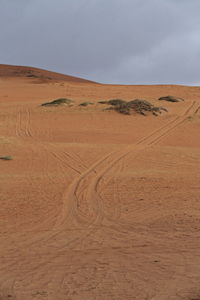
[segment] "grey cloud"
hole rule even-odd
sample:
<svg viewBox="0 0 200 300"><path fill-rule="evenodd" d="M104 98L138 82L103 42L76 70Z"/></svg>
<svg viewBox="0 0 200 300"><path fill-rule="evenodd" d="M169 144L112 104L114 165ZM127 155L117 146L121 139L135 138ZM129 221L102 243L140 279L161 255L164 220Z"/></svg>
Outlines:
<svg viewBox="0 0 200 300"><path fill-rule="evenodd" d="M200 66L199 60L200 46L198 37L200 32L199 16L200 6L199 0L99 0L75 0L71 1L61 0L56 1L52 0L0 0L0 59L1 63L29 65L45 68L102 82L139 84L150 83L183 83L187 84L196 83L200 80L198 70Z"/></svg>

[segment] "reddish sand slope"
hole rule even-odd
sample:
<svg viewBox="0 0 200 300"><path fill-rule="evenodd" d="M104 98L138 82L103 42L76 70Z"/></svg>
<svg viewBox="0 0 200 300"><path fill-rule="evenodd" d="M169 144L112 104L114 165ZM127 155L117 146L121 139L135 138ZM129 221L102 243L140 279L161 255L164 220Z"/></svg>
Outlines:
<svg viewBox="0 0 200 300"><path fill-rule="evenodd" d="M27 78L37 79L39 80L34 82L48 81L53 80L53 81L58 80L80 83L94 83L94 82L80 78L75 77L62 74L54 72L36 68L23 66L24 67L19 66L15 66L7 65L0 64L0 77L7 78L11 78L15 77L20 78L22 77Z"/></svg>
<svg viewBox="0 0 200 300"><path fill-rule="evenodd" d="M27 76L37 69L5 66L1 65L0 70L0 156L10 155L14 159L9 161L0 160L0 300L10 299L23 300L35 299L62 300L124 300L128 299L151 300L200 299L200 109L200 88L179 86L122 86L97 84L63 75L37 70L37 77ZM129 116L103 110L106 106L98 104L99 100L112 98L134 99L142 98L167 108L168 112L156 117L135 115ZM41 107L40 104L60 97L67 97L75 101L73 106ZM172 95L184 98L184 102L174 103L164 102L160 103L157 99L166 95ZM77 105L85 100L96 103L85 108Z"/></svg>

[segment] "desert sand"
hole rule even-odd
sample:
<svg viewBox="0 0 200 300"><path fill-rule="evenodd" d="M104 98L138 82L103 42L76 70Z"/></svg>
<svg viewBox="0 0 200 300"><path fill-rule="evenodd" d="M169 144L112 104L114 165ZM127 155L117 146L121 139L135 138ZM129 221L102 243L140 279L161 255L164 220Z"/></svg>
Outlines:
<svg viewBox="0 0 200 300"><path fill-rule="evenodd" d="M200 87L192 87L168 85L144 86L107 85L37 69L0 65L0 156L10 155L13 160L0 160L0 299L33 300L124 300L128 299L151 300L200 299ZM98 100L120 98L127 100L138 98L145 99L156 105L161 105L169 110L156 117L152 115L144 116L136 114L128 116L112 111L106 111ZM40 104L60 97L66 97L75 100L74 106L44 107ZM166 95L172 95L186 99L177 103L161 102L156 99ZM85 107L78 106L83 101L90 101L96 104Z"/></svg>

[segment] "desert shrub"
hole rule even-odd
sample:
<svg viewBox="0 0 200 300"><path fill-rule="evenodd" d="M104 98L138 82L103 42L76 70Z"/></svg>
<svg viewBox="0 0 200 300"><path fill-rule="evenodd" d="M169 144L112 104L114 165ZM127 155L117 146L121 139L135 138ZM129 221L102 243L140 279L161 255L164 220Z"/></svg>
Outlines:
<svg viewBox="0 0 200 300"><path fill-rule="evenodd" d="M39 76L34 74L29 74L27 75L26 76L26 77L35 78L39 78Z"/></svg>
<svg viewBox="0 0 200 300"><path fill-rule="evenodd" d="M0 156L0 159L3 160L12 160L12 157L10 156Z"/></svg>
<svg viewBox="0 0 200 300"><path fill-rule="evenodd" d="M184 99L175 97L173 96L162 96L164 97L160 97L158 100L162 101L177 102L184 101Z"/></svg>
<svg viewBox="0 0 200 300"><path fill-rule="evenodd" d="M84 107L89 105L93 105L95 103L91 102L82 102L84 103L80 103L79 106L84 106Z"/></svg>
<svg viewBox="0 0 200 300"><path fill-rule="evenodd" d="M112 100L102 101L97 102L103 104L112 105L105 110L114 110L118 112L123 114L130 115L134 113L139 113L137 114L145 115L149 112L156 116L164 111L167 112L167 109L162 107L157 107L155 106L151 103L146 100L140 99L136 99L129 101L128 102L122 99L110 99Z"/></svg>
<svg viewBox="0 0 200 300"><path fill-rule="evenodd" d="M152 105L149 101L141 99L135 99L130 101L127 103L131 106L136 106L149 107L153 107L153 103Z"/></svg>
<svg viewBox="0 0 200 300"><path fill-rule="evenodd" d="M97 102L100 104L108 104L108 101L104 100L102 100Z"/></svg>
<svg viewBox="0 0 200 300"><path fill-rule="evenodd" d="M65 104L69 105L69 104L73 103L73 100L65 98L59 98L50 102L47 102L40 105L43 106L56 106Z"/></svg>
<svg viewBox="0 0 200 300"><path fill-rule="evenodd" d="M126 103L126 101L121 99L110 99L112 100L102 101L97 102L101 104L106 104L114 106L116 106Z"/></svg>
<svg viewBox="0 0 200 300"><path fill-rule="evenodd" d="M110 99L112 100L109 100L108 99L107 104L114 106L122 105L126 103L126 101L121 99Z"/></svg>
<svg viewBox="0 0 200 300"><path fill-rule="evenodd" d="M117 104L107 109L109 109L114 110L118 112L123 114L130 115L134 113L139 113L137 114L145 115L149 112L156 116L162 113L162 111L167 111L165 108L161 107L157 107L145 100L140 99L137 99L127 102L123 100Z"/></svg>
<svg viewBox="0 0 200 300"><path fill-rule="evenodd" d="M126 104L122 104L114 107L111 108L114 110L122 114L130 115L131 114L131 110L129 106Z"/></svg>
<svg viewBox="0 0 200 300"><path fill-rule="evenodd" d="M145 115L145 112L153 112L151 113L155 114L155 110L154 105L149 102L145 100L137 99L130 101L127 103L127 105L131 111L132 110L135 111L135 112L140 114Z"/></svg>

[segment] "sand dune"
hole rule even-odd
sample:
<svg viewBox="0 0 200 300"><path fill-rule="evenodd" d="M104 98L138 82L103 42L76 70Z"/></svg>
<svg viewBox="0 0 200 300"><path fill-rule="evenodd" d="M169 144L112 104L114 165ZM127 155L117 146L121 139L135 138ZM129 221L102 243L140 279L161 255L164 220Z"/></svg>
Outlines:
<svg viewBox="0 0 200 300"><path fill-rule="evenodd" d="M6 65L0 64L0 77L9 77L19 78L24 77L37 79L50 80L54 80L52 81L59 80L80 83L94 83L91 81L80 78L62 74L37 68L24 66L20 66Z"/></svg>
<svg viewBox="0 0 200 300"><path fill-rule="evenodd" d="M31 299L68 300L91 299L106 300L147 299L151 300L200 299L200 257L199 253L200 203L200 88L169 85L143 86L105 85L33 68L0 65L0 156L12 156L12 161L0 160L0 295L1 300L8 299L27 300ZM146 116L135 114L128 116L112 111L104 110L105 106L98 103L101 99L121 98L127 100L141 98L149 101L157 106L161 105L158 97L172 95L186 99L179 103L161 102L168 111L156 117L150 114ZM64 96L75 101L72 106L42 107L41 104ZM78 106L83 101L95 102L87 107Z"/></svg>

